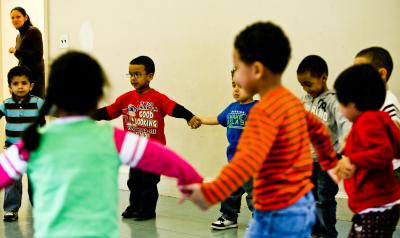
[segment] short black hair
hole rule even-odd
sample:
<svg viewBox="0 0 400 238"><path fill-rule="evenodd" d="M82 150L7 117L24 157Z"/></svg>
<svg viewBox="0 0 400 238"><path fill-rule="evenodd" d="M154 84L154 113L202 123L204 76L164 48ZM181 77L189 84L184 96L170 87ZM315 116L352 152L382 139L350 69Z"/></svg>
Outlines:
<svg viewBox="0 0 400 238"><path fill-rule="evenodd" d="M237 35L234 44L235 49L238 51L241 60L248 64L258 61L274 73L282 74L288 63L290 57L291 51L289 40L280 27L270 22L257 22L247 27Z"/></svg>
<svg viewBox="0 0 400 238"><path fill-rule="evenodd" d="M375 47L370 47L362 50L358 53L357 53L356 57L368 57L371 62L369 63L377 69L381 68L385 68L387 72L387 76L386 81L388 81L391 75L393 68L393 61L391 56L389 52L385 49L381 47L373 46Z"/></svg>
<svg viewBox="0 0 400 238"><path fill-rule="evenodd" d="M139 65L144 65L146 73L150 74L154 74L155 72L155 65L153 61L150 57L146 56L140 56L138 57L137 57L132 60L131 59L130 65L134 65L132 64Z"/></svg>
<svg viewBox="0 0 400 238"><path fill-rule="evenodd" d="M304 58L299 65L297 69L297 74L302 74L308 72L313 76L316 77L320 77L325 74L327 77L328 75L328 67L326 61L321 57L317 55L309 55Z"/></svg>
<svg viewBox="0 0 400 238"><path fill-rule="evenodd" d="M334 88L339 102L344 105L348 105L350 103L354 103L357 109L361 111L374 110L378 110L382 107L385 100L386 94L386 88L385 83L376 69L372 65L368 64L363 64L359 65L355 65L350 67L341 73L336 80L334 84Z"/></svg>
<svg viewBox="0 0 400 238"><path fill-rule="evenodd" d="M8 81L8 85L10 86L13 78L16 76L26 76L29 82L32 83L32 74L30 70L25 66L16 66L12 68L11 68L8 73L7 76Z"/></svg>

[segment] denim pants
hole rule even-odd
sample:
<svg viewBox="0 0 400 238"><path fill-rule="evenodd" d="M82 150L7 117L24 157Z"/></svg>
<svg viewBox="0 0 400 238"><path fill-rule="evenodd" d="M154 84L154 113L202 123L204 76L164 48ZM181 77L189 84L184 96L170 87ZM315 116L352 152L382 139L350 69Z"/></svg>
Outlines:
<svg viewBox="0 0 400 238"><path fill-rule="evenodd" d="M255 210L252 218L250 222L248 230L245 236L247 238L309 238L311 234L311 230L316 218L315 203L312 192L309 192L292 205L282 209L270 211L261 211Z"/></svg>
<svg viewBox="0 0 400 238"><path fill-rule="evenodd" d="M224 215L223 216L229 220L237 220L238 216L238 213L240 213L241 201L243 193L247 193L246 200L248 207L251 212L253 211L252 194L252 184L253 180L251 179L247 182L224 201L221 204L220 212Z"/></svg>
<svg viewBox="0 0 400 238"><path fill-rule="evenodd" d="M22 176L21 178L8 186L4 189L4 197L3 208L5 212L18 212L20 207L21 207L22 195ZM32 198L32 186L31 186L29 178L28 179L28 193L31 204L33 207Z"/></svg>
<svg viewBox="0 0 400 238"><path fill-rule="evenodd" d="M313 167L313 171L312 180L314 187L312 191L316 202L317 219L312 231L312 234L328 238L335 238L339 235L335 227L336 223L336 211L337 203L335 197L339 190L338 186L330 177L326 172L322 170L318 162L314 162Z"/></svg>

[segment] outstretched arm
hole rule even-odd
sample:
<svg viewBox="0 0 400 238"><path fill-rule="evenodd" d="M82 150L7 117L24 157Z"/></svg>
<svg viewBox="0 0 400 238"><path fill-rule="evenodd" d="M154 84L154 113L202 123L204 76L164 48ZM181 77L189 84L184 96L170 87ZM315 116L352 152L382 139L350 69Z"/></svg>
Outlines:
<svg viewBox="0 0 400 238"><path fill-rule="evenodd" d="M23 142L21 142L11 146L0 155L0 188L3 188L11 184L15 181L19 179L26 170L27 166L27 161L29 157L29 152L23 148Z"/></svg>
<svg viewBox="0 0 400 238"><path fill-rule="evenodd" d="M111 118L108 114L106 107L103 107L98 109L93 113L92 117L93 119L98 121L103 120L111 120Z"/></svg>
<svg viewBox="0 0 400 238"><path fill-rule="evenodd" d="M217 117L199 117L199 120L200 118L202 124L207 125L219 125L219 123Z"/></svg>
<svg viewBox="0 0 400 238"><path fill-rule="evenodd" d="M115 143L122 162L132 167L140 169L149 172L179 179L178 180L178 185L183 185L202 182L203 178L199 174L191 165L174 152L165 146L158 143L158 142L141 137L132 133L126 132L119 129L114 129L114 135Z"/></svg>
<svg viewBox="0 0 400 238"><path fill-rule="evenodd" d="M191 128L195 129L201 126L201 122L200 119L191 112L181 105L179 104L175 104L175 105L172 112L172 116L178 118L184 118L187 122L187 123Z"/></svg>

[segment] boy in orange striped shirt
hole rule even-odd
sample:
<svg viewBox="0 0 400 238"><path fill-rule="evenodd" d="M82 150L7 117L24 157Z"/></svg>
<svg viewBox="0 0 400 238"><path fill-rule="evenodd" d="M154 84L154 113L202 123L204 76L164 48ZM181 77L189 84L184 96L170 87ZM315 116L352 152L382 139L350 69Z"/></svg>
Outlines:
<svg viewBox="0 0 400 238"><path fill-rule="evenodd" d="M317 150L322 168L326 170L334 177L333 170L337 163L336 156L328 130L315 116L305 110L300 100L281 84L281 76L287 65L290 55L290 45L288 39L279 27L270 22L260 22L249 26L236 37L233 55L233 60L237 70L237 81L249 93L260 94L261 100L251 110L235 154L230 163L224 167L219 176L212 182L200 184L194 184L182 187L187 192L185 196L204 209L225 199L253 176L253 199L255 210L246 237L309 237L316 217L314 200L311 190L313 186L310 179L312 171L312 160L310 143L312 142Z"/></svg>

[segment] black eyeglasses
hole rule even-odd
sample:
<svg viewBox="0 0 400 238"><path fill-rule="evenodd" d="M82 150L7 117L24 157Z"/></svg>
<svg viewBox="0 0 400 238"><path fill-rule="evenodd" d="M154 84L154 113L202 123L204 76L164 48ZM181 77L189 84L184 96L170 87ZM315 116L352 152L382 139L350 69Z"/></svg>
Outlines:
<svg viewBox="0 0 400 238"><path fill-rule="evenodd" d="M144 75L145 75L147 74L143 74L138 72L133 72L135 73L128 73L127 72L126 77L131 78L135 78L135 79L139 78Z"/></svg>

